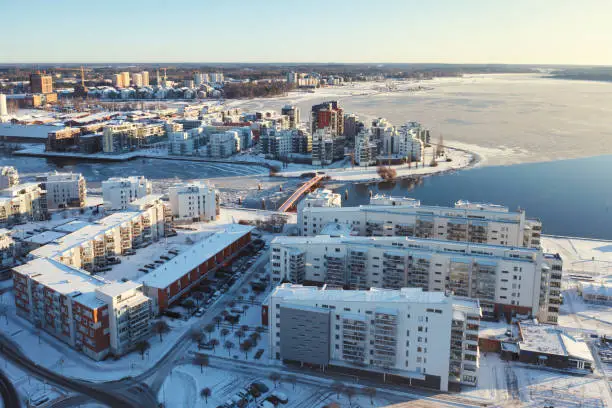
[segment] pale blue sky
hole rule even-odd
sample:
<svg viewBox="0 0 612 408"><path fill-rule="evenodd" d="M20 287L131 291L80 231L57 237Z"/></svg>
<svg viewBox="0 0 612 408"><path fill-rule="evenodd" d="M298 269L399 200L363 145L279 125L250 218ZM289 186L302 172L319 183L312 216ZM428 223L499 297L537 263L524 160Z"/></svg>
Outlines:
<svg viewBox="0 0 612 408"><path fill-rule="evenodd" d="M214 1L200 0L0 0L0 63L27 62L375 62L518 63L612 65L612 0L323 0L220 0Z"/></svg>

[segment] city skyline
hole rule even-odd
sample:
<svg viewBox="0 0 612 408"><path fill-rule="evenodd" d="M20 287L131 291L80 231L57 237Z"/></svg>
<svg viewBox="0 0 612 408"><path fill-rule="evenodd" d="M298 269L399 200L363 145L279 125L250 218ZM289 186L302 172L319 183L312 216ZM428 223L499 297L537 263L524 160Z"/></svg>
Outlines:
<svg viewBox="0 0 612 408"><path fill-rule="evenodd" d="M317 0L290 4L274 0L262 4L238 0L230 4L211 4L187 0L178 4L161 0L147 2L137 1L125 3L113 0L104 3L104 8L70 0L61 4L39 1L26 4L8 0L3 8L5 32L20 35L5 35L0 42L0 63L36 63L217 62L271 63L275 62L398 63L424 63L612 65L612 55L602 52L612 41L612 31L607 28L605 19L612 11L612 3L594 0L581 3L544 0L536 3L523 0L504 4L475 0L461 3L445 0L424 4L412 1L389 0L375 3L367 1L348 2L344 0L328 3ZM25 16L30 27L46 27L21 30Z"/></svg>

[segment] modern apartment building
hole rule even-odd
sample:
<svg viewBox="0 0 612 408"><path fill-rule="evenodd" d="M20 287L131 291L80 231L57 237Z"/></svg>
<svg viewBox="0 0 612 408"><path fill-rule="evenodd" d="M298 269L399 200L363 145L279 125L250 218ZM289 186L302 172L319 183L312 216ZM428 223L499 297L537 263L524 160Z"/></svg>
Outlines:
<svg viewBox="0 0 612 408"><path fill-rule="evenodd" d="M289 128L295 129L296 128L300 125L300 109L296 106L289 105L285 105L281 110L281 115L286 115L289 119ZM296 81L297 83L297 78Z"/></svg>
<svg viewBox="0 0 612 408"><path fill-rule="evenodd" d="M6 189L14 186L19 184L19 177L17 169L11 166L3 166L0 170L0 190Z"/></svg>
<svg viewBox="0 0 612 408"><path fill-rule="evenodd" d="M87 194L86 182L84 177L79 173L47 173L37 177L37 181L41 183L41 187L46 190L47 206L48 209L53 209L69 207L84 207L86 202Z"/></svg>
<svg viewBox="0 0 612 408"><path fill-rule="evenodd" d="M95 272L111 263L113 258L140 247L149 242L156 241L165 236L166 218L165 206L161 201L147 206L140 210L117 212L94 223L86 226L55 241L34 250L29 254L29 258L48 258L56 260L70 266L90 272Z"/></svg>
<svg viewBox="0 0 612 408"><path fill-rule="evenodd" d="M24 265L13 268L15 299L17 314L29 320L37 327L49 333L95 360L100 360L111 353L119 355L128 351L139 341L149 336L152 313L152 300L141 293L142 285L132 282L109 282L76 268L50 258L37 258Z"/></svg>
<svg viewBox="0 0 612 408"><path fill-rule="evenodd" d="M162 140L166 133L164 123L140 124L129 122L111 125L103 127L103 136L102 140L103 150L106 153L122 153L132 151Z"/></svg>
<svg viewBox="0 0 612 408"><path fill-rule="evenodd" d="M0 277L4 276L1 272L13 266L15 262L15 243L11 235L12 232L6 229L2 228L0 231Z"/></svg>
<svg viewBox="0 0 612 408"><path fill-rule="evenodd" d="M152 190L152 183L143 176L131 176L129 177L113 177L102 182L102 187L104 206L110 210L125 210L132 201L145 196L151 194Z"/></svg>
<svg viewBox="0 0 612 408"><path fill-rule="evenodd" d="M48 216L46 191L37 183L26 183L15 185L9 188L0 191L0 224L6 225L21 222L26 220L37 221L46 220Z"/></svg>
<svg viewBox="0 0 612 408"><path fill-rule="evenodd" d="M142 87L143 85L143 78L141 73L134 73L132 77L132 80L135 87Z"/></svg>
<svg viewBox="0 0 612 408"><path fill-rule="evenodd" d="M311 287L283 283L270 294L268 305L270 355L279 360L313 365L338 367L356 372L378 373L382 379L391 375L397 382L447 391L450 383L476 385L478 381L479 359L478 337L481 313L478 300L452 296L439 292L424 292L419 288L347 290Z"/></svg>
<svg viewBox="0 0 612 408"><path fill-rule="evenodd" d="M323 129L327 128L333 137L342 136L344 132L344 122L343 109L339 107L338 101L328 101L312 106L311 113L311 133L314 134L319 129Z"/></svg>
<svg viewBox="0 0 612 408"><path fill-rule="evenodd" d="M216 219L220 213L218 192L213 186L199 182L183 183L172 185L168 190L168 195L171 209L175 220L180 222L183 221L211 221Z"/></svg>
<svg viewBox="0 0 612 408"><path fill-rule="evenodd" d="M30 74L30 82L31 92L34 94L48 94L53 92L53 87L52 76L41 72L38 72Z"/></svg>
<svg viewBox="0 0 612 408"><path fill-rule="evenodd" d="M341 195L327 189L317 188L297 203L298 217L298 225L304 224L304 220L301 218L305 212L307 208L341 208Z"/></svg>
<svg viewBox="0 0 612 408"><path fill-rule="evenodd" d="M260 137L260 152L271 158L277 159L286 158L293 154L306 154L311 152L312 146L312 138L308 133L301 129L289 129L279 130L268 128L263 128Z"/></svg>
<svg viewBox="0 0 612 408"><path fill-rule="evenodd" d="M8 112L7 99L5 94L0 93L0 122L3 122L3 119L8 116Z"/></svg>
<svg viewBox="0 0 612 408"><path fill-rule="evenodd" d="M237 131L226 131L222 133L214 133L210 135L209 144L209 155L214 158L226 158L241 150L241 144L240 146L241 139Z"/></svg>
<svg viewBox="0 0 612 408"><path fill-rule="evenodd" d="M150 86L149 72L147 71L141 71L140 74L142 77L142 86L148 87L149 86Z"/></svg>
<svg viewBox="0 0 612 408"><path fill-rule="evenodd" d="M274 285L284 281L319 285L326 284L336 285L350 289L419 287L424 290L447 293L479 299L485 316L491 318L517 313L537 317L543 322L556 323L560 299L559 289L562 272L562 262L559 256L549 256L536 249L406 237L402 236L382 237L339 236L334 237L321 235L314 237L276 237L271 244L271 278Z"/></svg>
<svg viewBox="0 0 612 408"><path fill-rule="evenodd" d="M457 201L454 207L430 206L422 206L418 200L392 198L386 199L378 195L370 204L356 207L320 206L298 207L298 218L300 234L306 236L318 235L326 225L333 223L340 224L349 229L352 235L367 236L410 236L414 237L456 241L462 241L519 247L539 248L542 225L539 220L527 219L524 211L512 212L506 207L493 204L472 203L465 201Z"/></svg>

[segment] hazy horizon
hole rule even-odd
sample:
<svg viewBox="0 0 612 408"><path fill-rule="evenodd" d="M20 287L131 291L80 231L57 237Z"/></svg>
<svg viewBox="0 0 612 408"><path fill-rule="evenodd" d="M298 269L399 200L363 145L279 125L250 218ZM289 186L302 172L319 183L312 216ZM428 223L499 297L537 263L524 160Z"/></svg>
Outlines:
<svg viewBox="0 0 612 408"><path fill-rule="evenodd" d="M83 1L67 0L61 2L0 0L2 5L4 35L0 40L0 64L73 63L112 64L135 63L278 63L338 63L388 64L393 63L546 65L612 66L612 53L604 52L612 42L612 32L606 19L612 12L612 1L588 0L581 2L552 0L500 2L439 0L425 3L409 0L384 0L380 1L354 0L291 2L272 0L258 2L239 0L229 3L210 3L193 0L109 1L92 4Z"/></svg>

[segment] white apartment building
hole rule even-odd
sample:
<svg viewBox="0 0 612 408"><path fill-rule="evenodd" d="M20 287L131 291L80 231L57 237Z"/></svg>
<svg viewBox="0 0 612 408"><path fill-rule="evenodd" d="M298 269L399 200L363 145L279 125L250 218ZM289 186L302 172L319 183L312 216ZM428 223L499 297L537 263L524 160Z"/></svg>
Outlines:
<svg viewBox="0 0 612 408"><path fill-rule="evenodd" d="M294 283L330 284L352 289L419 287L427 291L447 292L479 299L485 316L498 319L501 315L515 313L537 317L543 322L556 323L559 309L562 262L558 255L545 255L536 249L403 237L362 237L354 236L334 237L321 235L314 237L276 237L271 244L271 277L273 284L278 284L284 280Z"/></svg>
<svg viewBox="0 0 612 408"><path fill-rule="evenodd" d="M0 190L12 187L19 184L19 177L17 169L11 166L5 166L0 169Z"/></svg>
<svg viewBox="0 0 612 408"><path fill-rule="evenodd" d="M54 209L68 207L84 207L86 203L87 191L85 178L79 173L56 173L47 173L37 177L37 181L41 182L41 186L46 190L47 206L48 209Z"/></svg>
<svg viewBox="0 0 612 408"><path fill-rule="evenodd" d="M366 166L376 165L376 159L378 155L378 147L376 143L371 140L371 133L366 129L359 132L355 137L354 162L358 165L362 167L368 167Z"/></svg>
<svg viewBox="0 0 612 408"><path fill-rule="evenodd" d="M210 73L208 74L210 83L223 83L224 81L224 74L222 73L217 73L219 72L215 73Z"/></svg>
<svg viewBox="0 0 612 408"><path fill-rule="evenodd" d="M20 222L26 220L39 221L47 219L47 202L46 191L37 183L23 183L0 191L0 224L10 224Z"/></svg>
<svg viewBox="0 0 612 408"><path fill-rule="evenodd" d="M101 183L102 187L104 206L109 210L124 210L128 208L128 204L137 199L145 196L151 194L152 190L152 183L143 176L131 176L129 177L113 177Z"/></svg>
<svg viewBox="0 0 612 408"><path fill-rule="evenodd" d="M132 78L133 84L136 87L143 87L143 78L141 73L134 73Z"/></svg>
<svg viewBox="0 0 612 408"><path fill-rule="evenodd" d="M13 266L15 262L15 243L11 235L11 231L3 228L0 231L0 271Z"/></svg>
<svg viewBox="0 0 612 408"><path fill-rule="evenodd" d="M110 125L103 128L102 144L104 153L118 153L127 152L141 148L147 145L161 140L166 133L165 127L164 123L140 124L129 122Z"/></svg>
<svg viewBox="0 0 612 408"><path fill-rule="evenodd" d="M302 225L304 220L300 218L303 213L305 208L322 207L341 208L341 195L327 189L317 188L297 203L298 215L298 225Z"/></svg>
<svg viewBox="0 0 612 408"><path fill-rule="evenodd" d="M8 116L7 102L6 95L0 93L0 119L4 117ZM1 123L1 119L0 121Z"/></svg>
<svg viewBox="0 0 612 408"><path fill-rule="evenodd" d="M419 162L422 160L424 151L424 143L418 136L418 132L415 130L406 130L405 128L401 127L395 135L398 147L397 155L403 158L409 158L413 162Z"/></svg>
<svg viewBox="0 0 612 408"><path fill-rule="evenodd" d="M312 166L321 166L333 163L334 155L334 139L329 128L325 128L321 129L316 129L312 136Z"/></svg>
<svg viewBox="0 0 612 408"><path fill-rule="evenodd" d="M451 296L438 292L424 292L419 288L352 290L307 287L300 285L284 284L274 289L269 298L268 308L270 355L279 360L325 366L333 366L379 374L382 380L389 376L406 384L448 391L450 383L476 385L478 381L479 361L478 337L481 313L478 300Z"/></svg>
<svg viewBox="0 0 612 408"><path fill-rule="evenodd" d="M355 207L298 207L298 218L300 235L311 236L318 235L326 225L332 223L340 224L352 231L352 235L369 236L410 236L443 240L464 241L497 245L540 248L541 221L537 220L527 219L524 211L510 213L509 208L493 204L472 203L464 201L457 201L454 207L422 206L418 200L393 198L386 199L378 195L367 205Z"/></svg>
<svg viewBox="0 0 612 408"><path fill-rule="evenodd" d="M215 133L210 135L209 142L209 155L214 158L226 158L240 151L241 148L240 143L240 136L237 131L228 131L221 133Z"/></svg>
<svg viewBox="0 0 612 408"><path fill-rule="evenodd" d="M148 87L150 85L149 72L147 71L141 71L140 74L142 77L142 86Z"/></svg>
<svg viewBox="0 0 612 408"><path fill-rule="evenodd" d="M176 221L211 221L216 219L219 214L219 198L217 190L213 186L200 182L186 183L176 184L168 189L168 196L173 216Z"/></svg>

